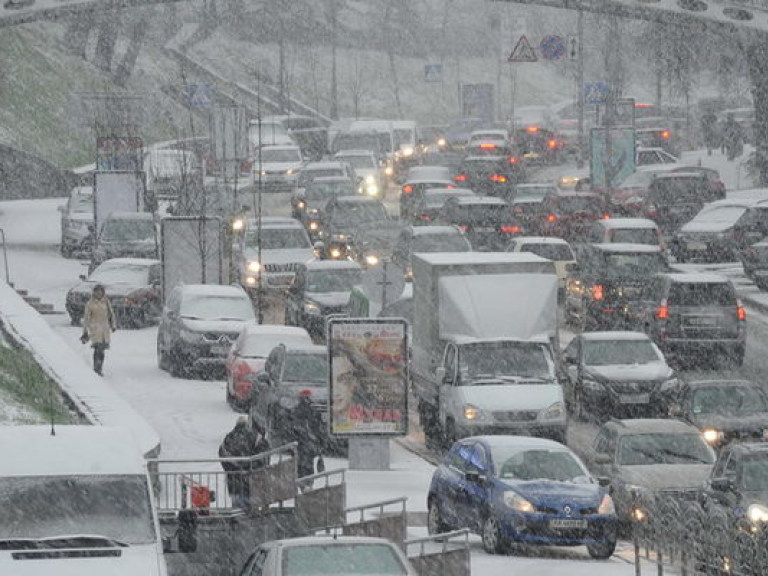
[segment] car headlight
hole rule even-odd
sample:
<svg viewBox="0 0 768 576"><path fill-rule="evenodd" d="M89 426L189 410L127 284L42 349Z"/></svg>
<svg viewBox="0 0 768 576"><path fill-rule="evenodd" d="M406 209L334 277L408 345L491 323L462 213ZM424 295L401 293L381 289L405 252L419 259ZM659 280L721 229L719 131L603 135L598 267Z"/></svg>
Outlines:
<svg viewBox="0 0 768 576"><path fill-rule="evenodd" d="M379 193L379 189L377 185L375 184L368 184L366 190L367 194L373 196L378 194Z"/></svg>
<svg viewBox="0 0 768 576"><path fill-rule="evenodd" d="M707 443L713 446L723 440L724 436L723 432L714 428L707 428L702 431L702 436Z"/></svg>
<svg viewBox="0 0 768 576"><path fill-rule="evenodd" d="M604 385L597 381L593 379L585 378L582 383L585 389L597 392L603 392L605 389Z"/></svg>
<svg viewBox="0 0 768 576"><path fill-rule="evenodd" d="M252 261L248 261L247 268L248 271L252 273L256 273L260 272L261 268L261 266L259 262L255 260L250 260Z"/></svg>
<svg viewBox="0 0 768 576"><path fill-rule="evenodd" d="M239 231L243 230L244 226L244 220L241 218L235 218L232 222L231 226L233 231Z"/></svg>
<svg viewBox="0 0 768 576"><path fill-rule="evenodd" d="M392 166L388 165L385 168L385 173L387 176L391 176L394 174L394 170Z"/></svg>
<svg viewBox="0 0 768 576"><path fill-rule="evenodd" d="M555 402L547 408L545 410L541 411L538 417L539 420L560 420L565 418L565 407L563 402Z"/></svg>
<svg viewBox="0 0 768 576"><path fill-rule="evenodd" d="M344 241L348 238L347 237L345 234L334 234L331 240Z"/></svg>
<svg viewBox="0 0 768 576"><path fill-rule="evenodd" d="M366 176L365 179L366 184L370 185L374 185L376 184L376 180L374 175L370 175L370 174Z"/></svg>
<svg viewBox="0 0 768 576"><path fill-rule="evenodd" d="M247 276L245 280L246 285L249 286L256 286L257 282L256 278L252 276Z"/></svg>
<svg viewBox="0 0 768 576"><path fill-rule="evenodd" d="M286 175L290 175L294 174L295 170L293 169L287 169L285 172Z"/></svg>
<svg viewBox="0 0 768 576"><path fill-rule="evenodd" d="M660 388L660 392L667 392L674 389L679 387L680 383L676 377L663 382Z"/></svg>
<svg viewBox="0 0 768 576"><path fill-rule="evenodd" d="M320 226L319 222L315 221L310 221L309 223L309 227L310 231L315 231L319 230Z"/></svg>
<svg viewBox="0 0 768 576"><path fill-rule="evenodd" d="M615 506L613 500L610 495L606 494L603 498L598 508L597 513L601 515L610 515L615 514Z"/></svg>
<svg viewBox="0 0 768 576"><path fill-rule="evenodd" d="M291 410L295 409L299 405L299 400L297 397L289 396L281 396L278 401L278 404L282 407L286 409Z"/></svg>
<svg viewBox="0 0 768 576"><path fill-rule="evenodd" d="M477 421L482 419L483 415L483 411L478 407L474 405L470 404L466 404L463 408L462 414L464 419L468 421Z"/></svg>
<svg viewBox="0 0 768 576"><path fill-rule="evenodd" d="M379 258L375 255L370 254L372 255L367 255L365 258L366 264L370 266L374 266L378 264L379 262Z"/></svg>
<svg viewBox="0 0 768 576"><path fill-rule="evenodd" d="M411 146L407 146L401 149L401 155L405 157L407 157L412 156L414 152L414 148Z"/></svg>
<svg viewBox="0 0 768 576"><path fill-rule="evenodd" d="M504 502L507 507L518 512L527 513L531 513L535 511L533 504L515 492L511 491L504 491L503 496Z"/></svg>
<svg viewBox="0 0 768 576"><path fill-rule="evenodd" d="M319 306L312 302L304 302L303 309L306 314L319 315L321 311Z"/></svg>
<svg viewBox="0 0 768 576"><path fill-rule="evenodd" d="M329 256L333 259L337 259L341 257L342 255L342 250L337 247L333 247L335 248L331 248L329 252Z"/></svg>
<svg viewBox="0 0 768 576"><path fill-rule="evenodd" d="M751 522L756 523L768 523L768 507L758 504L753 504L748 507L747 512L747 516Z"/></svg>
<svg viewBox="0 0 768 576"><path fill-rule="evenodd" d="M304 209L306 205L305 202L301 201L300 200L297 204L297 207L300 209ZM315 211L316 213L316 209L314 209Z"/></svg>
<svg viewBox="0 0 768 576"><path fill-rule="evenodd" d="M442 147L446 146L447 142L445 138L439 138L437 141L437 143L438 147Z"/></svg>

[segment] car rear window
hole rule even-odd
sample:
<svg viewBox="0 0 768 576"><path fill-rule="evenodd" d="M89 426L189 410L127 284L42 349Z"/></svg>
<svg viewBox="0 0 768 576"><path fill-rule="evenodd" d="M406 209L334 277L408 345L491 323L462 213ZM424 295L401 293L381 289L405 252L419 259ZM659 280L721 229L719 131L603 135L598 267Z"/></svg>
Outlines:
<svg viewBox="0 0 768 576"><path fill-rule="evenodd" d="M649 228L636 228L632 229L615 229L610 233L612 243L630 243L654 245L659 245L659 238L656 230Z"/></svg>
<svg viewBox="0 0 768 576"><path fill-rule="evenodd" d="M704 182L702 178L693 178L658 179L654 181L651 188L653 201L662 205L682 204L701 201L702 195L701 189Z"/></svg>
<svg viewBox="0 0 768 576"><path fill-rule="evenodd" d="M346 574L383 576L406 575L407 571L399 559L390 547L382 544L359 543L346 545L316 545L286 548L283 554L283 575L288 576L338 576Z"/></svg>
<svg viewBox="0 0 768 576"><path fill-rule="evenodd" d="M598 213L602 213L602 206L599 200L595 198L565 197L557 199L556 203L557 209L564 213L585 212Z"/></svg>
<svg viewBox="0 0 768 576"><path fill-rule="evenodd" d="M735 306L736 300L735 292L731 284L725 282L721 283L711 282L692 282L688 283L680 282L674 282L670 288L668 299L670 305L679 306Z"/></svg>
<svg viewBox="0 0 768 576"><path fill-rule="evenodd" d="M571 247L565 244L541 243L536 244L526 244L521 247L520 252L529 252L544 258L555 261L568 261L575 260Z"/></svg>

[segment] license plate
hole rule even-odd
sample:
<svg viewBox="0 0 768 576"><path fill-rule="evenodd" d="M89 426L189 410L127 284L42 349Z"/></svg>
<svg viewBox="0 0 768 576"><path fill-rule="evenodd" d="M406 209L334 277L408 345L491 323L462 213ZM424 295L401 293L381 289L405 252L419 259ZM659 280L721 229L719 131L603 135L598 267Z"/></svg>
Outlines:
<svg viewBox="0 0 768 576"><path fill-rule="evenodd" d="M687 250L698 251L702 251L707 249L707 244L703 242L687 242L686 245Z"/></svg>
<svg viewBox="0 0 768 576"><path fill-rule="evenodd" d="M220 355L224 355L228 353L230 346L226 345L222 345L216 344L217 345L212 345L210 348L210 353L213 354Z"/></svg>
<svg viewBox="0 0 768 576"><path fill-rule="evenodd" d="M492 227L479 227L474 229L477 230L475 231L482 233L489 233L496 232L496 229Z"/></svg>
<svg viewBox="0 0 768 576"><path fill-rule="evenodd" d="M711 326L716 325L718 319L711 317L690 317L686 319L686 324L694 326Z"/></svg>
<svg viewBox="0 0 768 576"><path fill-rule="evenodd" d="M328 420L328 413L324 411L320 413L322 422L327 422Z"/></svg>
<svg viewBox="0 0 768 576"><path fill-rule="evenodd" d="M550 520L549 525L550 529L587 529L587 520L583 519L560 518Z"/></svg>
<svg viewBox="0 0 768 576"><path fill-rule="evenodd" d="M650 399L650 394L633 394L629 395L619 395L619 402L622 404L645 404L649 403Z"/></svg>

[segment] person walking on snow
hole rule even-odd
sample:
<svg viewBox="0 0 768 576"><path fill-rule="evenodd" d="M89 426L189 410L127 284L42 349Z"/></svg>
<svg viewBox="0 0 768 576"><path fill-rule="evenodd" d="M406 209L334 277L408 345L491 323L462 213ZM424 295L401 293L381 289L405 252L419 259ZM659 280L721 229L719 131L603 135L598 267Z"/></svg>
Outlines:
<svg viewBox="0 0 768 576"><path fill-rule="evenodd" d="M93 351L93 368L97 374L102 375L105 352L110 346L111 332L116 331L116 324L114 312L101 284L97 284L93 289L91 297L85 306L84 315L83 333L81 337L81 342L85 343L90 340Z"/></svg>

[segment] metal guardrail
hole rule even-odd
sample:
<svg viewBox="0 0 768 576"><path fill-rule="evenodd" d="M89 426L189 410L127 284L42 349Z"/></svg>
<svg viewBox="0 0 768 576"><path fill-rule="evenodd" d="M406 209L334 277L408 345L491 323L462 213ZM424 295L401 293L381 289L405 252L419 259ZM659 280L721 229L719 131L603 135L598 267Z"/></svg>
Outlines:
<svg viewBox="0 0 768 576"><path fill-rule="evenodd" d="M469 576L471 572L471 558L469 546L469 531L467 528L459 530L422 538L410 539L404 542L406 553L410 561L420 576ZM409 552L413 548L418 548L416 555Z"/></svg>
<svg viewBox="0 0 768 576"><path fill-rule="evenodd" d="M346 523L343 527L344 534L348 535L381 537L386 538L404 548L407 532L407 516L406 507L407 497L393 499L349 508L345 510L346 517L358 515L358 520ZM392 512L384 509L391 506L399 506L399 510Z"/></svg>
<svg viewBox="0 0 768 576"><path fill-rule="evenodd" d="M6 283L10 284L9 267L8 263L7 252L6 239L4 230L0 228L0 241L2 242L2 246L4 263L4 267Z"/></svg>

